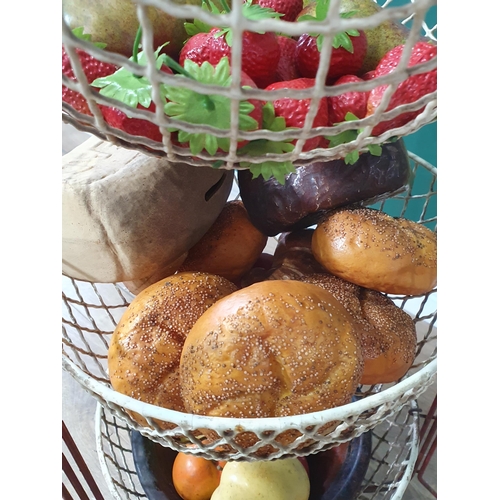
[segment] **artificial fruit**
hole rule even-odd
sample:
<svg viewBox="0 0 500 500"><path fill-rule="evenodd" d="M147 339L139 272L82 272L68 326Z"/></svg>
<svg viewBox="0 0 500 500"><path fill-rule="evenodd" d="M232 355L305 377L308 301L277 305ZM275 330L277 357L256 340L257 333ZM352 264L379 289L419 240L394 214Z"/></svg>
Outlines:
<svg viewBox="0 0 500 500"><path fill-rule="evenodd" d="M271 461L235 462L228 462L222 472L219 485L212 495L211 500L269 500L308 500L310 491L310 483L308 474L302 463L296 457Z"/></svg>
<svg viewBox="0 0 500 500"><path fill-rule="evenodd" d="M139 26L136 3L131 0L62 0L63 19L71 30L82 25L86 33L90 33L93 41L103 42L107 44L107 50L119 53L127 57L132 55L135 36ZM168 45L164 46L164 52L174 57L178 54L185 39L184 19L175 17L155 7L147 7L147 13L154 32L153 45L155 47L165 44L168 40ZM172 0L179 4L201 5L201 0Z"/></svg>

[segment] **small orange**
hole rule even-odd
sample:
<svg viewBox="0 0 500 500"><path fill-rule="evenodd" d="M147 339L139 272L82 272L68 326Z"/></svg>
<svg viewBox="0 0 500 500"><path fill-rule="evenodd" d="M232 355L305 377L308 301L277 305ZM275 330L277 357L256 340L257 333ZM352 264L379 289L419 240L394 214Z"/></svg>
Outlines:
<svg viewBox="0 0 500 500"><path fill-rule="evenodd" d="M210 500L212 494L220 483L220 476L221 472L218 468L216 462L191 454L179 452L174 461L172 469L172 474L173 484L180 497L184 500Z"/></svg>

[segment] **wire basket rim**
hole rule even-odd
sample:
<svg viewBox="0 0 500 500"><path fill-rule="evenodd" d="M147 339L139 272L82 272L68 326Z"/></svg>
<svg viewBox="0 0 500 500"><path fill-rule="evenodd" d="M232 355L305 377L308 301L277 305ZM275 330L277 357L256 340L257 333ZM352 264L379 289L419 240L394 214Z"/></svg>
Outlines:
<svg viewBox="0 0 500 500"><path fill-rule="evenodd" d="M87 375L73 362L63 355L62 362L63 368L69 372L83 387L103 397L107 402L115 404L131 411L140 413L142 416L178 424L182 423L197 428L209 427L215 430L224 427L236 427L251 431L267 430L271 427L276 429L299 428L303 426L305 420L320 424L335 420L344 420L350 415L364 412L394 399L397 394L403 394L407 391L431 380L437 374L437 356L430 360L423 368L389 388L345 405L315 412L281 417L249 418L217 417L179 412L140 401L120 393Z"/></svg>

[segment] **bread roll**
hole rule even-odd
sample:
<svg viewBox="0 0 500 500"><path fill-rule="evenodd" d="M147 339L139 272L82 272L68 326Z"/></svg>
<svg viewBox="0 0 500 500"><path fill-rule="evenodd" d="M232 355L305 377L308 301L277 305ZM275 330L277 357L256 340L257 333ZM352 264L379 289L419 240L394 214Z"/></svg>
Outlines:
<svg viewBox="0 0 500 500"><path fill-rule="evenodd" d="M202 238L190 249L179 271L197 271L220 275L231 281L235 282L248 272L261 254L266 245L268 237L258 230L250 221L246 210L241 201L233 200L226 203L218 217Z"/></svg>
<svg viewBox="0 0 500 500"><path fill-rule="evenodd" d="M405 375L415 359L417 341L415 325L410 315L396 305L387 297L379 292L360 287L330 274L311 274L298 279L304 282L315 284L327 290L342 304L355 320L356 324L356 329L359 334L364 360L364 368L360 383L366 385L389 383L395 382Z"/></svg>
<svg viewBox="0 0 500 500"><path fill-rule="evenodd" d="M317 262L312 253L311 247L312 237L314 229L308 228L280 234L274 254L273 262L272 266L273 270L267 279L295 279L308 274L326 272L326 270Z"/></svg>
<svg viewBox="0 0 500 500"><path fill-rule="evenodd" d="M401 295L420 295L430 291L437 285L437 234L423 225L403 218L395 218L378 210L367 208L343 208L335 211L319 224L313 234L311 247L314 256L330 273L363 287L382 292Z"/></svg>
<svg viewBox="0 0 500 500"><path fill-rule="evenodd" d="M289 280L274 280L257 283L233 293L219 301L201 315L187 336L180 360L181 393L187 411L197 414L224 417L270 417L302 414L327 409L350 402L359 382L363 366L363 360L359 342L354 330L352 319L345 309L330 293L315 285Z"/></svg>
<svg viewBox="0 0 500 500"><path fill-rule="evenodd" d="M108 366L111 385L117 391L144 402L179 411L184 411L184 405L180 396L179 381L179 361L185 338L192 326L203 312L218 300L236 290L236 285L221 277L202 273L180 273L149 286L134 299L126 310L116 327L111 339L108 355ZM143 425L147 425L145 419L137 414L133 417Z"/></svg>

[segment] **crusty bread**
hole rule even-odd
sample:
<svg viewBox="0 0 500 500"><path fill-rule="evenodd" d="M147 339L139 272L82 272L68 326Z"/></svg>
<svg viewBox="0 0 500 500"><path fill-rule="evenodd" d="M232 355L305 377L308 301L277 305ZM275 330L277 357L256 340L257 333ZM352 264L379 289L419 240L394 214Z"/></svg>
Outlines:
<svg viewBox="0 0 500 500"><path fill-rule="evenodd" d="M334 211L317 226L312 237L311 249L316 260L331 273L346 280L366 288L392 294L405 295L420 295L430 291L437 285L437 234L422 224L401 218L395 218L376 209L351 207Z"/></svg>
<svg viewBox="0 0 500 500"><path fill-rule="evenodd" d="M184 411L184 405L181 398L179 384L179 361L185 338L193 325L202 313L219 299L236 290L236 285L221 277L204 273L186 273L177 274L151 285L137 295L126 310L116 327L111 340L108 355L108 365L110 381L115 390L144 402L179 411ZM147 425L144 418L134 414L135 419L143 425Z"/></svg>

